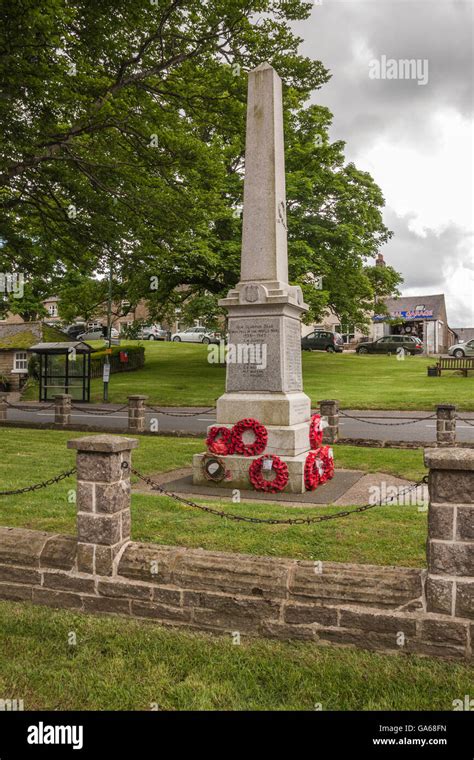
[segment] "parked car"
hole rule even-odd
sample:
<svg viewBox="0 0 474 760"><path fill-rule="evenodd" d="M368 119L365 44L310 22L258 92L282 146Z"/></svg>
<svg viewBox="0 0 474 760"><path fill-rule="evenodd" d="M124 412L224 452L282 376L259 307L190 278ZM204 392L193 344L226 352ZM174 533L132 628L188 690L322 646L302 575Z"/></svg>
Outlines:
<svg viewBox="0 0 474 760"><path fill-rule="evenodd" d="M139 330L138 335L138 339L149 340L169 340L169 332L162 329L159 325L151 324L153 325L144 326Z"/></svg>
<svg viewBox="0 0 474 760"><path fill-rule="evenodd" d="M378 340L359 343L355 351L360 354L373 353L398 353L402 347L404 351L412 355L422 354L423 350L423 343L418 337L405 335L389 335L378 339Z"/></svg>
<svg viewBox="0 0 474 760"><path fill-rule="evenodd" d="M72 324L64 328L64 332L69 336L71 340L77 339L78 335L84 333L86 329L86 325L83 323L76 324Z"/></svg>
<svg viewBox="0 0 474 760"><path fill-rule="evenodd" d="M471 340L465 343L458 343L452 346L448 350L448 354L457 358L461 358L467 356L474 356L474 340Z"/></svg>
<svg viewBox="0 0 474 760"><path fill-rule="evenodd" d="M171 340L174 342L197 342L207 344L213 343L218 345L222 338L219 333L211 331L204 327L193 327L173 334Z"/></svg>
<svg viewBox="0 0 474 760"><path fill-rule="evenodd" d="M80 333L76 338L78 340L83 341L102 340L107 339L107 328L103 325L102 327ZM111 330L111 338L116 340L119 336L119 333L117 329L112 327Z"/></svg>
<svg viewBox="0 0 474 760"><path fill-rule="evenodd" d="M326 351L330 353L335 352L343 352L343 342L342 338L338 333L322 330L315 330L301 339L301 346L303 350L317 350Z"/></svg>

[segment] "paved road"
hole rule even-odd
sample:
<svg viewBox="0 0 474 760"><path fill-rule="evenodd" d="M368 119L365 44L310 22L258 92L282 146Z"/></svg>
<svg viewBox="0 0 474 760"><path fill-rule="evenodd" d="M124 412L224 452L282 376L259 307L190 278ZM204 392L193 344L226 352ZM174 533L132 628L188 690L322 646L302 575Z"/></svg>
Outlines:
<svg viewBox="0 0 474 760"><path fill-rule="evenodd" d="M345 438L359 438L390 441L414 441L431 442L436 439L436 418L424 419L432 414L428 412L412 412L343 410L348 417L340 416L340 437ZM152 419L157 421L157 432L197 435L204 435L208 426L215 423L215 412L197 408L168 407L165 414L150 412L146 414L147 429L152 429ZM94 409L93 405L83 404L80 411L74 409L71 416L71 424L84 425L115 431L123 431L127 425L127 409L119 410L105 416L93 415L87 412ZM35 412L8 409L8 420L37 423L52 423L54 419L54 410L43 409L34 403L28 404ZM471 424L458 420L457 427L457 441L474 443L474 412L460 412L460 416L468 418ZM110 404L106 408L111 411L117 409L120 405ZM406 422L412 418L412 424L400 425L395 423ZM350 417L364 417L364 422ZM388 419L385 424L384 418L393 417L397 419Z"/></svg>

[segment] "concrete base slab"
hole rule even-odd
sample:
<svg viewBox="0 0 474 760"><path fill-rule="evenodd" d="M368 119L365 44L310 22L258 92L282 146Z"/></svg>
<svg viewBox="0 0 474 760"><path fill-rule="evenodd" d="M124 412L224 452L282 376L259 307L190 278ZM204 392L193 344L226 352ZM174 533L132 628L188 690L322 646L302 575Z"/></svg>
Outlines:
<svg viewBox="0 0 474 760"><path fill-rule="evenodd" d="M223 462L226 469L226 477L218 483L215 486L221 490L242 489L254 490L249 478L249 469L253 461L260 458L260 456L249 457L241 455L226 455L218 458ZM294 494L300 494L306 491L304 480L304 468L308 451L294 456L280 456L281 461L287 465L288 471L288 482L284 491ZM204 485L210 482L204 473L202 465L203 460L209 456L206 452L193 455L193 484L198 485ZM267 479L273 480L274 474Z"/></svg>
<svg viewBox="0 0 474 760"><path fill-rule="evenodd" d="M284 491L276 494L267 493L248 489L240 489L241 500L262 501L277 503L284 503L310 506L332 504L340 498L353 486L357 483L364 474L362 471L341 470L336 472L334 478L313 491L296 494ZM161 483L166 490L180 494L192 494L196 496L212 496L216 498L229 498L231 494L228 489L224 489L218 484L208 481L201 485L193 483L192 474L174 479L163 479Z"/></svg>

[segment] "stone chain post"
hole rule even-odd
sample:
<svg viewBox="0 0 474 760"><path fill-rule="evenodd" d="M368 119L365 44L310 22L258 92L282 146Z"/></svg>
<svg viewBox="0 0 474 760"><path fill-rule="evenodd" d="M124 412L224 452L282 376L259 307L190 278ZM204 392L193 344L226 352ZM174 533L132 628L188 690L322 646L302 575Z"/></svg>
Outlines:
<svg viewBox="0 0 474 760"><path fill-rule="evenodd" d="M68 394L59 394L54 396L55 406L54 424L58 426L63 427L70 424L71 406L72 396Z"/></svg>
<svg viewBox="0 0 474 760"><path fill-rule="evenodd" d="M145 403L148 398L146 395L130 395L128 398L128 431L134 433L144 432L145 428Z"/></svg>
<svg viewBox="0 0 474 760"><path fill-rule="evenodd" d="M328 426L323 429L323 444L333 444L337 442L339 435L339 405L338 401L332 400L324 400L319 402L319 405L321 417L327 418Z"/></svg>
<svg viewBox="0 0 474 760"><path fill-rule="evenodd" d="M437 419L437 446L454 446L456 443L456 406L448 404L443 404L436 407Z"/></svg>
<svg viewBox="0 0 474 760"><path fill-rule="evenodd" d="M457 617L474 619L474 449L455 448L425 449L425 463L429 468L429 494L430 494L427 549L428 571L426 586L427 611Z"/></svg>
<svg viewBox="0 0 474 760"><path fill-rule="evenodd" d="M78 538L78 571L89 574L110 576L114 574L116 557L124 545L130 541L131 520L130 515L130 490L131 450L139 444L136 439L103 435L84 437L68 441L68 448L77 449L77 516Z"/></svg>
<svg viewBox="0 0 474 760"><path fill-rule="evenodd" d="M7 411L8 407L6 402L8 397L8 393L2 392L0 394L0 422L3 422L7 420Z"/></svg>

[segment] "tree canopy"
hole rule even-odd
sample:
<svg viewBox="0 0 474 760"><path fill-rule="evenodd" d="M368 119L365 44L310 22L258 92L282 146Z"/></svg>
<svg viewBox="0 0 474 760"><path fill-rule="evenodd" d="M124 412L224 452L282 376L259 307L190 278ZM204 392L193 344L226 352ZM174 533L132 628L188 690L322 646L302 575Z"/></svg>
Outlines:
<svg viewBox="0 0 474 760"><path fill-rule="evenodd" d="M3 137L0 149L0 269L22 271L33 289L66 292L68 301L84 287L90 296L93 288L80 280L103 275L112 259L115 277L131 302L148 297L154 314L168 308L178 286L189 285L185 298L218 298L237 282L239 275L247 71L267 60L277 69L284 83L290 279L302 285L314 320L330 305L342 317L357 321L374 299L373 283L366 275L366 265L390 235L382 220L383 195L370 176L344 161L343 142L329 142L330 111L308 102L311 94L330 79L322 63L298 54L300 39L292 32L291 21L308 17L314 5L303 0L103 0L26 0L13 4L2 1L0 36L0 115ZM322 290L315 289L310 275L322 276Z"/></svg>

